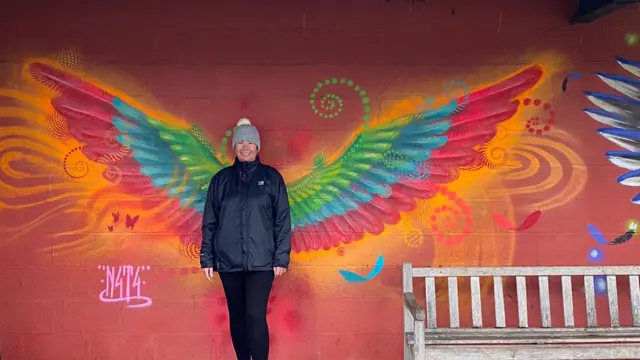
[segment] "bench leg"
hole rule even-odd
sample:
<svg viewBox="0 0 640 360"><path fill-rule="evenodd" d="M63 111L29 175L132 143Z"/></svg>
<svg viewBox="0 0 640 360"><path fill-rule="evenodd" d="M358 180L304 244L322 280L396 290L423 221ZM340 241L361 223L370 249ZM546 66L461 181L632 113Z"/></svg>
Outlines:
<svg viewBox="0 0 640 360"><path fill-rule="evenodd" d="M426 356L425 333L425 326L424 321L415 321L415 331L414 348L415 360L427 360Z"/></svg>
<svg viewBox="0 0 640 360"><path fill-rule="evenodd" d="M405 335L404 344L404 360L415 360L414 356L413 355L413 350L411 346L408 342Z"/></svg>

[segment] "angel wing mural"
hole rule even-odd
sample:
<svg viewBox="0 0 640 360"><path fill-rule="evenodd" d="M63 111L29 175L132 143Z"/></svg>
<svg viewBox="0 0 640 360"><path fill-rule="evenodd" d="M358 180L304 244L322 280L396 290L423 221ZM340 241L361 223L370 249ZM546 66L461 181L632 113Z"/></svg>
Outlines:
<svg viewBox="0 0 640 360"><path fill-rule="evenodd" d="M640 186L640 79L640 62L635 62L617 57L616 62L633 76L602 73L596 73L595 75L619 94L613 94L589 91L585 91L586 98L599 109L587 109L582 110L588 115L595 120L607 126L597 130L602 136L625 150L614 150L606 152L605 155L612 164L630 171L617 178L618 183L628 186ZM640 204L640 192L631 201L636 204Z"/></svg>
<svg viewBox="0 0 640 360"><path fill-rule="evenodd" d="M543 72L540 66L531 66L495 84L473 91L438 108L419 112L367 127L360 131L344 152L333 161L317 163L312 171L288 184L293 229L292 248L297 253L330 248L362 239L367 234L381 234L388 225L397 223L402 213L414 210L417 199L427 199L434 196L437 186L455 181L459 170L471 165L477 160L478 153L474 148L487 142L496 134L497 124L513 117L520 104L516 98L539 82ZM117 164L122 171L121 180L117 186L131 195L159 192L177 203L170 211L181 214L175 233L191 233L200 231L202 212L210 178L226 165L214 146L197 127L181 128L146 113L124 100L74 74L71 70L40 62L34 62L28 65L32 78L56 91L58 95L50 102L54 109L66 119L70 135L83 145L82 152L91 161L106 165ZM199 237L183 238L199 246Z"/></svg>

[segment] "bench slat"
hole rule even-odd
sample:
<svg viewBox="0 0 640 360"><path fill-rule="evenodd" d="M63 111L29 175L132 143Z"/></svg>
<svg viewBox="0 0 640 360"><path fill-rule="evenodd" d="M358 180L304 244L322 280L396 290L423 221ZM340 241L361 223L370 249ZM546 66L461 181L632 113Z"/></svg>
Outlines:
<svg viewBox="0 0 640 360"><path fill-rule="evenodd" d="M629 276L630 289L630 293L632 309L633 327L640 327L640 283L638 274Z"/></svg>
<svg viewBox="0 0 640 360"><path fill-rule="evenodd" d="M482 316L481 297L481 293L479 277L471 277L470 281L471 283L472 317L472 324L474 328L482 328Z"/></svg>
<svg viewBox="0 0 640 360"><path fill-rule="evenodd" d="M549 282L547 276L541 276L537 279L539 280L540 298L541 324L543 328L547 328L551 327L551 310L549 288Z"/></svg>
<svg viewBox="0 0 640 360"><path fill-rule="evenodd" d="M457 277L448 277L448 288L449 302L449 306L450 328L460 328L459 310L458 287Z"/></svg>
<svg viewBox="0 0 640 360"><path fill-rule="evenodd" d="M435 277L426 277L425 280L426 297L427 323L427 328L432 329L437 327L437 320L436 316L437 312L436 307L436 300Z"/></svg>
<svg viewBox="0 0 640 360"><path fill-rule="evenodd" d="M426 339L425 343L427 347L438 344L444 345L465 344L484 344L503 345L532 344L540 345L547 344L551 344L586 343L598 343L597 347L604 343L609 343L632 342L638 343L640 338L635 336L629 337L606 337L602 338L586 337L578 337L568 338L549 336L551 337L526 337L522 338L518 337L511 337L489 338L484 337L468 338L453 338L431 339Z"/></svg>
<svg viewBox="0 0 640 360"><path fill-rule="evenodd" d="M584 278L584 285L587 319L587 327L597 327L597 317L595 299L594 276L590 275L586 275Z"/></svg>
<svg viewBox="0 0 640 360"><path fill-rule="evenodd" d="M610 321L611 327L620 327L619 312L617 285L616 276L610 274L607 278L607 291L609 307Z"/></svg>
<svg viewBox="0 0 640 360"><path fill-rule="evenodd" d="M571 276L562 276L562 285L563 303L564 319L565 327L572 328L574 327L574 313L573 304L572 287Z"/></svg>
<svg viewBox="0 0 640 360"><path fill-rule="evenodd" d="M488 345L483 346L471 345L450 345L430 346L427 354L429 359L465 360L474 359L478 360L491 359L534 360L544 360L548 359L561 360L586 359L637 359L640 352L640 344L601 344L595 347L593 345L581 344L563 344L559 345L548 345L544 346L532 345L522 345L503 347L499 347Z"/></svg>
<svg viewBox="0 0 640 360"><path fill-rule="evenodd" d="M526 328L528 327L528 322L527 299L526 282L526 278L522 276L516 277L518 308L519 327Z"/></svg>
<svg viewBox="0 0 640 360"><path fill-rule="evenodd" d="M454 329L436 329L425 332L425 344L429 345L436 344L492 344L496 345L515 344L541 344L564 343L606 343L627 341L632 342L640 342L640 329L636 328L619 328L566 329L560 328L514 328L500 329L490 328L474 329L470 328Z"/></svg>
<svg viewBox="0 0 640 360"><path fill-rule="evenodd" d="M496 327L501 328L506 327L506 321L505 312L504 299L503 284L502 277L498 276L494 276L494 299L495 307Z"/></svg>
<svg viewBox="0 0 640 360"><path fill-rule="evenodd" d="M426 334L426 338L433 339L439 338L443 339L450 338L476 338L529 337L556 337L577 338L581 337L598 338L602 338L606 337L615 338L640 337L640 328L628 327L620 327L616 328L606 327L601 327L597 328L506 328L502 329L490 328L483 328L479 329L471 328L463 328L453 329L441 328L429 330Z"/></svg>

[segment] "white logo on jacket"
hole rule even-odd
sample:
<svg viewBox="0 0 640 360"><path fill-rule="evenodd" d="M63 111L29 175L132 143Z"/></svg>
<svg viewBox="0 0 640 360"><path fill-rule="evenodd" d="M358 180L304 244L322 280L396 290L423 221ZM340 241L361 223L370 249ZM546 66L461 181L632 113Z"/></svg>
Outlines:
<svg viewBox="0 0 640 360"><path fill-rule="evenodd" d="M260 180L262 181L258 181L258 185L260 186L264 185L264 181Z"/></svg>

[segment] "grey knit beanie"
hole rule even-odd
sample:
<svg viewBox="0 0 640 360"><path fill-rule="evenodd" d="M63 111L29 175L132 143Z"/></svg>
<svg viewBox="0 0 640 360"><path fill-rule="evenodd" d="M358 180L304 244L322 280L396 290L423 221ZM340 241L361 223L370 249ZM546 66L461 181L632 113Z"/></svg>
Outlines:
<svg viewBox="0 0 640 360"><path fill-rule="evenodd" d="M234 150L236 145L236 144L242 141L247 141L252 143L256 145L258 151L260 148L260 139L258 131L256 127L251 124L250 120L246 118L241 118L238 122L236 127L234 128L234 132L232 140L232 146Z"/></svg>

